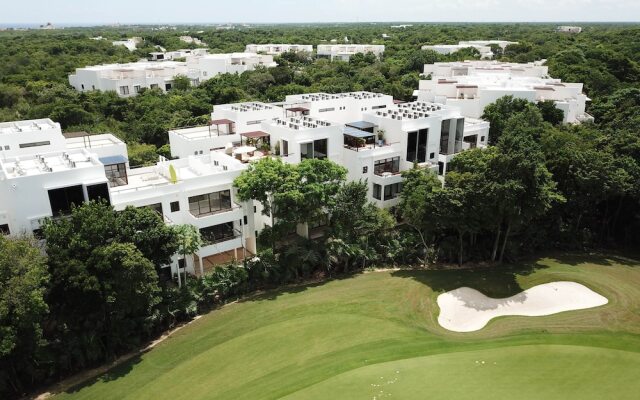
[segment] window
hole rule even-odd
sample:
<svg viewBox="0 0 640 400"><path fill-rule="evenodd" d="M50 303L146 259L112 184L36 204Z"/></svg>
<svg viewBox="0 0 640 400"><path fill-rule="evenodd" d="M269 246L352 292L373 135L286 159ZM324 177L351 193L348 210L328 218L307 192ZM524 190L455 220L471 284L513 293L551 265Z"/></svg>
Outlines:
<svg viewBox="0 0 640 400"><path fill-rule="evenodd" d="M155 203L153 204L152 204L144 206L142 207L148 208L154 211L159 214L159 215L164 216L162 205L161 203Z"/></svg>
<svg viewBox="0 0 640 400"><path fill-rule="evenodd" d="M56 217L69 214L73 205L81 205L84 201L83 185L78 185L62 188L49 190L48 193L50 204L53 216Z"/></svg>
<svg viewBox="0 0 640 400"><path fill-rule="evenodd" d="M224 190L226 191L215 192L197 196L189 197L189 212L196 217L200 217L214 214L223 211L231 210L231 199L230 190Z"/></svg>
<svg viewBox="0 0 640 400"><path fill-rule="evenodd" d="M318 112L326 112L335 111L335 107L331 107L333 108L327 108L319 109Z"/></svg>
<svg viewBox="0 0 640 400"><path fill-rule="evenodd" d="M377 175L381 175L385 173L389 173L394 174L399 172L400 164L399 166L400 157L394 157L392 158L382 159L374 162L374 173Z"/></svg>
<svg viewBox="0 0 640 400"><path fill-rule="evenodd" d="M172 89L172 85L171 83L167 83L166 85L165 83L165 90L168 91Z"/></svg>
<svg viewBox="0 0 640 400"><path fill-rule="evenodd" d="M248 216L245 215L243 219L244 226L245 225L249 224L248 223Z"/></svg>
<svg viewBox="0 0 640 400"><path fill-rule="evenodd" d="M368 172L368 166L364 166L362 169L362 173L365 174Z"/></svg>
<svg viewBox="0 0 640 400"><path fill-rule="evenodd" d="M108 203L110 203L109 191L107 183L100 183L102 184L89 185L85 188L87 188L88 201L99 201L104 200Z"/></svg>
<svg viewBox="0 0 640 400"><path fill-rule="evenodd" d="M139 85L135 85L134 88L134 93L136 93L136 94L140 92L141 88L141 86Z"/></svg>
<svg viewBox="0 0 640 400"><path fill-rule="evenodd" d="M129 87L127 86L120 86L120 94L123 95L128 95L129 93Z"/></svg>
<svg viewBox="0 0 640 400"><path fill-rule="evenodd" d="M4 148L4 150L10 150L10 146L9 145L5 145Z"/></svg>
<svg viewBox="0 0 640 400"><path fill-rule="evenodd" d="M481 142L485 142L485 136L481 136Z"/></svg>
<svg viewBox="0 0 640 400"><path fill-rule="evenodd" d="M264 120L256 120L254 121L248 121L247 120L246 125L254 125L259 124Z"/></svg>
<svg viewBox="0 0 640 400"><path fill-rule="evenodd" d="M287 156L289 155L288 142L289 141L283 140L282 141L282 154L283 156Z"/></svg>
<svg viewBox="0 0 640 400"><path fill-rule="evenodd" d="M170 210L172 213L179 212L180 210L180 205L178 201L175 201L170 203Z"/></svg>
<svg viewBox="0 0 640 400"><path fill-rule="evenodd" d="M232 222L228 222L222 224L216 225L209 227L200 229L200 231L203 241L206 245L209 245L233 239L237 236Z"/></svg>
<svg viewBox="0 0 640 400"><path fill-rule="evenodd" d="M84 90L85 89L84 84L81 84L81 89Z"/></svg>
<svg viewBox="0 0 640 400"><path fill-rule="evenodd" d="M119 164L105 165L105 172L109 183L109 187L114 187L126 185L128 184L128 180L126 168L126 164L121 163Z"/></svg>
<svg viewBox="0 0 640 400"><path fill-rule="evenodd" d="M418 131L408 132L407 145L407 161L412 162L424 163L426 160L426 150L428 138L428 129L422 129Z"/></svg>
<svg viewBox="0 0 640 400"><path fill-rule="evenodd" d="M400 193L402 189L402 183L394 183L396 184L386 185L384 188L384 199L385 201L397 198Z"/></svg>
<svg viewBox="0 0 640 400"><path fill-rule="evenodd" d="M434 159L435 157L435 153L431 152L433 153L430 153L430 155L429 159Z"/></svg>
<svg viewBox="0 0 640 400"><path fill-rule="evenodd" d="M378 200L381 200L381 185L377 184L373 184L373 197Z"/></svg>
<svg viewBox="0 0 640 400"><path fill-rule="evenodd" d="M3 224L1 225L0 226L0 235L8 235L10 234L10 230L8 224Z"/></svg>
<svg viewBox="0 0 640 400"><path fill-rule="evenodd" d="M379 109L383 109L387 107L386 105L381 105L377 106L372 106L371 109L374 110Z"/></svg>
<svg viewBox="0 0 640 400"><path fill-rule="evenodd" d="M21 148L27 148L45 146L50 145L50 141L41 141L39 142L23 143L18 146Z"/></svg>
<svg viewBox="0 0 640 400"><path fill-rule="evenodd" d="M158 88L158 84L150 84L150 88L152 89L156 89Z"/></svg>
<svg viewBox="0 0 640 400"><path fill-rule="evenodd" d="M95 85L92 85L92 90L95 90Z"/></svg>
<svg viewBox="0 0 640 400"><path fill-rule="evenodd" d="M327 153L328 143L327 139L320 139L312 142L306 143L301 144L301 159L310 159L314 158L319 159L327 159Z"/></svg>

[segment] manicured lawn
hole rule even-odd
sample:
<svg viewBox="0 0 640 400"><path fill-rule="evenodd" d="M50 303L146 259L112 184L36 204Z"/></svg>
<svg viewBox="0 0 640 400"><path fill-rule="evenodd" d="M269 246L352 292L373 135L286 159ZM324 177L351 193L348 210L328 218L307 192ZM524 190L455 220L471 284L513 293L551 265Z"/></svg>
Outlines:
<svg viewBox="0 0 640 400"><path fill-rule="evenodd" d="M557 399L637 398L640 386L640 262L622 258L593 255L541 259L528 264L480 271L397 271L368 273L319 285L301 286L259 296L217 310L197 321L140 358L57 397L61 399L289 399L409 399L442 398L515 399L534 398ZM491 321L485 329L472 333L451 333L437 325L438 308L435 301L438 294L462 286L473 287L492 297L506 297L536 285L561 280L581 282L609 299L609 304L593 309L567 312L546 317L505 317Z"/></svg>

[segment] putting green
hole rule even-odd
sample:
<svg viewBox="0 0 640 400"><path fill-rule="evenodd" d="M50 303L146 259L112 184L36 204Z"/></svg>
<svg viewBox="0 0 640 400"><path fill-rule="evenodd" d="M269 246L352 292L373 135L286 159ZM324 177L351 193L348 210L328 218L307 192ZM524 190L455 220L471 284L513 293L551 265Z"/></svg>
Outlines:
<svg viewBox="0 0 640 400"><path fill-rule="evenodd" d="M638 376L640 365L640 353L628 352L586 347L543 345L510 347L492 350L473 351L416 358L373 365L350 371L285 397L286 400L340 398L357 400L364 399L451 399L553 399L637 399L640 388Z"/></svg>
<svg viewBox="0 0 640 400"><path fill-rule="evenodd" d="M387 271L366 273L321 284L292 287L256 296L211 312L178 332L151 351L96 378L60 394L58 399L190 399L331 399L432 398L460 399L475 398L508 399L530 398L569 399L609 398L627 399L640 392L638 374L640 370L640 262L612 256L571 257L565 255L512 266L471 271ZM573 281L581 283L606 297L610 302L600 307L540 317L503 317L494 319L482 330L469 333L449 332L438 324L437 295L464 286L472 287L493 298L508 297L540 284L557 281Z"/></svg>

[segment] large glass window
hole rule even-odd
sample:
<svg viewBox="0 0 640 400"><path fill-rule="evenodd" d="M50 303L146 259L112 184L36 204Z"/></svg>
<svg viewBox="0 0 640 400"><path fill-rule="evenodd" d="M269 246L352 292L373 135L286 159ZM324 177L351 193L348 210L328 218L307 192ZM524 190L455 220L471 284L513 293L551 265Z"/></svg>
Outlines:
<svg viewBox="0 0 640 400"><path fill-rule="evenodd" d="M381 195L382 189L381 185L377 184L373 184L373 195L374 199L381 200Z"/></svg>
<svg viewBox="0 0 640 400"><path fill-rule="evenodd" d="M385 173L389 173L393 174L398 173L400 168L399 164L400 160L400 157L395 157L393 158L384 159L375 161L374 166L374 173L377 175L381 175Z"/></svg>
<svg viewBox="0 0 640 400"><path fill-rule="evenodd" d="M318 140L314 140L314 158L320 159L324 159L327 158L328 151L327 144L327 139L322 139Z"/></svg>
<svg viewBox="0 0 640 400"><path fill-rule="evenodd" d="M101 184L89 185L88 184L87 189L88 200L91 201L93 200L98 201L105 200L110 203L109 191L108 186L105 182Z"/></svg>
<svg viewBox="0 0 640 400"><path fill-rule="evenodd" d="M313 142L306 143L300 144L301 154L301 159L309 159L314 158L319 159L323 159L327 158L328 146L328 139L320 139Z"/></svg>
<svg viewBox="0 0 640 400"><path fill-rule="evenodd" d="M128 184L128 180L126 168L126 164L120 163L121 164L105 165L105 171L110 187L114 187L126 185Z"/></svg>
<svg viewBox="0 0 640 400"><path fill-rule="evenodd" d="M234 228L233 222L222 223L224 224L215 225L210 227L199 229L204 243L208 245L230 240L236 237L237 235Z"/></svg>
<svg viewBox="0 0 640 400"><path fill-rule="evenodd" d="M443 154L449 154L449 147L448 149L449 144L450 128L451 120L447 119L442 121L441 129L440 146L440 153Z"/></svg>
<svg viewBox="0 0 640 400"><path fill-rule="evenodd" d="M288 141L286 140L282 140L282 147L281 151L283 156L288 156L289 154Z"/></svg>
<svg viewBox="0 0 640 400"><path fill-rule="evenodd" d="M189 212L196 217L200 217L209 215L224 211L230 210L232 208L230 190L226 190L224 191L216 192L197 196L189 197Z"/></svg>
<svg viewBox="0 0 640 400"><path fill-rule="evenodd" d="M81 205L84 201L83 185L78 185L62 188L49 190L48 193L51 208L53 216L56 217L70 213L72 205Z"/></svg>
<svg viewBox="0 0 640 400"><path fill-rule="evenodd" d="M424 163L426 159L428 136L428 129L422 129L418 131L408 132L407 149L407 161L412 162Z"/></svg>
<svg viewBox="0 0 640 400"><path fill-rule="evenodd" d="M464 132L464 118L461 118L457 120L455 149L455 153L458 153L462 151L462 147Z"/></svg>
<svg viewBox="0 0 640 400"><path fill-rule="evenodd" d="M390 200L398 197L402 189L402 183L394 183L396 184L386 185L384 188L384 200Z"/></svg>
<svg viewBox="0 0 640 400"><path fill-rule="evenodd" d="M419 132L416 131L412 132L408 132L407 145L407 153L406 157L408 162L415 162L416 160L417 148L417 139L418 133Z"/></svg>
<svg viewBox="0 0 640 400"><path fill-rule="evenodd" d="M37 142L25 143L19 144L19 148L26 148L35 147L46 146L50 145L50 141L39 141L41 142Z"/></svg>

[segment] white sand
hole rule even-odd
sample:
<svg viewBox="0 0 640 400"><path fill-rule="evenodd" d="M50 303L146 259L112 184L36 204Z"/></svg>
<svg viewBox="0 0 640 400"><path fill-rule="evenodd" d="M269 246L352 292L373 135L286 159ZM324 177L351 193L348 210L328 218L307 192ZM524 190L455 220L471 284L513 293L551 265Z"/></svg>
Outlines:
<svg viewBox="0 0 640 400"><path fill-rule="evenodd" d="M472 288L462 287L438 296L437 301L440 311L438 321L443 328L458 332L470 332L482 329L491 319L501 316L513 315L524 316L544 316L567 311L591 308L607 304L609 300L581 284L573 282L555 282L536 286L512 297L501 299L493 299Z"/></svg>

